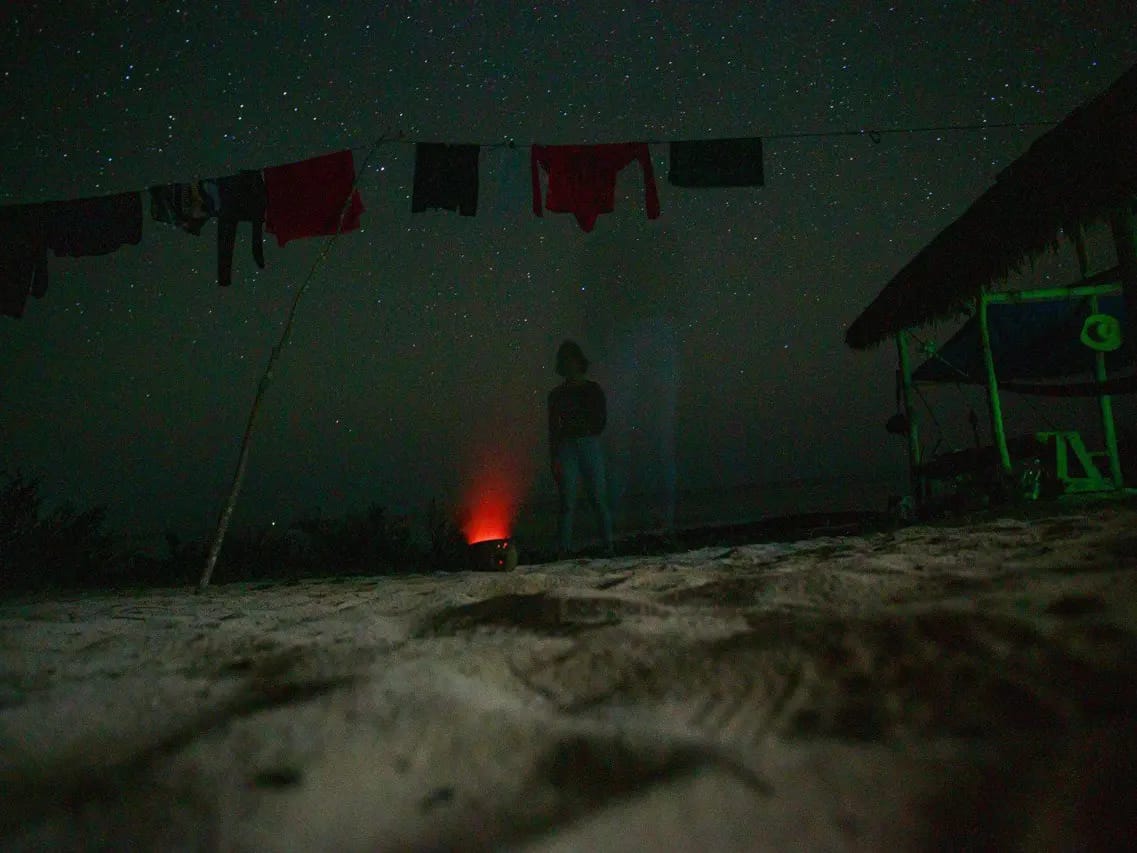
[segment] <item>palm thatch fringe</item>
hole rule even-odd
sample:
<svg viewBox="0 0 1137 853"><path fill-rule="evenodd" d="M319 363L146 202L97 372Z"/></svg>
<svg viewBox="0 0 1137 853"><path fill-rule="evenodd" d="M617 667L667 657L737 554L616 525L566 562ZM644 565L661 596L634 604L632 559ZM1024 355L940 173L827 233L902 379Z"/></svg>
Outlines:
<svg viewBox="0 0 1137 853"><path fill-rule="evenodd" d="M1048 249L1057 250L1060 233L1073 241L1084 266L1083 231L1137 197L1137 64L1100 95L1074 111L1056 127L1037 139L964 213L941 232L896 275L847 330L846 343L855 349L868 349L902 330L955 316L983 290L1015 273Z"/></svg>

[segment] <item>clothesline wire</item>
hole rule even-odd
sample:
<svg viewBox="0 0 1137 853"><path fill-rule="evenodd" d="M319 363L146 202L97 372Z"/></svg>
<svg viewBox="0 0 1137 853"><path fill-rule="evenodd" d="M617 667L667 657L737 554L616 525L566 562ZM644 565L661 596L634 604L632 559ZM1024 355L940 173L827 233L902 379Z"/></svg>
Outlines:
<svg viewBox="0 0 1137 853"><path fill-rule="evenodd" d="M1032 121L989 123L985 122L966 124L937 125L906 127L849 129L845 130L794 132L764 135L763 139L785 139L818 138L848 136L867 136L876 141L875 136L937 132L974 131L978 130L1041 127L1054 126L1060 122L1055 121Z"/></svg>
<svg viewBox="0 0 1137 853"><path fill-rule="evenodd" d="M760 138L765 141L772 140L783 140L864 136L877 144L884 135L918 134L936 132L955 132L1040 127L1050 127L1058 124L1059 120L1032 120L1030 121L962 123L954 124L902 127L841 129L833 130L799 131L757 134L750 138ZM453 144L475 145L488 149L499 149L506 148L517 149L545 143L524 143L511 139L488 142L448 143ZM438 144L441 140L410 138L400 131L395 137L386 139L386 143L419 144ZM662 145L677 141L689 141L658 138L628 140L652 145Z"/></svg>
<svg viewBox="0 0 1137 853"><path fill-rule="evenodd" d="M936 132L957 132L1055 126L1059 121L1032 120L1008 122L987 122L904 127L866 128L768 133L747 138L760 138L765 141L832 138L864 136L868 138L875 144L880 144L884 135L918 134ZM437 139L432 140L408 138L401 130L391 134L385 134L372 142L358 146L350 145L344 147L353 151L368 151L368 157L380 146L399 143L410 145L438 143ZM488 149L523 149L532 145L546 143L522 143L510 138L490 142L448 143L474 145ZM630 140L653 145L661 145L679 141L699 142L704 140L677 140L657 138Z"/></svg>
<svg viewBox="0 0 1137 853"><path fill-rule="evenodd" d="M253 399L242 440L238 462L227 500L219 518L215 534L198 587L199 592L208 586L241 490L247 466L252 433L262 400L274 374L274 368L290 338L299 304L319 268L343 231L346 215L370 159L387 139L381 137L372 144L364 159L360 169L356 171L350 188L341 207L336 231L331 234L314 260L292 299L279 340L271 352Z"/></svg>

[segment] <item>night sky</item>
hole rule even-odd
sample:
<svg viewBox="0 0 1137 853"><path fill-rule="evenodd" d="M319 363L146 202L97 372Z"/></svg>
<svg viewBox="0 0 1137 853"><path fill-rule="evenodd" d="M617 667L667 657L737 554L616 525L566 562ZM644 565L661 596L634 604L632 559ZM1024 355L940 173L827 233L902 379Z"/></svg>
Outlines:
<svg viewBox="0 0 1137 853"><path fill-rule="evenodd" d="M652 146L663 216L647 221L638 166L621 173L616 210L585 235L570 215L530 212L528 145L683 139L1060 119L1137 61L1137 19L1129 2L1008 4L977 2L895 4L799 3L541 3L484 0L446 3L141 3L20 4L4 18L1 204L65 199L232 173L352 147L358 168L372 142L385 134L426 141L518 144L482 151L479 215L409 212L415 148L404 142L383 144L362 176L363 229L340 237L310 288L261 415L236 524L289 518L314 508L336 515L374 502L417 513L432 496L454 502L487 464L508 472L532 497L548 496L544 412L555 348L565 336L581 341L618 414L609 439L658 435L661 427L622 405L656 367L677 377L676 442L680 489L813 477L904 478L903 450L881 427L894 408L891 347L855 354L842 343L845 327L903 264L986 188L1045 127L821 138L766 139L763 188L696 190L667 185L667 145ZM247 224L239 227L232 288L215 285L216 224L195 237L149 219L148 202L142 243L102 258L50 258L50 288L18 321L0 317L3 359L0 411L1 466L41 476L50 495L109 506L113 524L143 538L170 528L201 533L214 522L228 487L252 396L288 305L324 241L300 240L281 248L266 234L267 269L253 266ZM632 381L619 345L633 334L663 354ZM1033 282L1066 283L1075 269L1070 251L1027 276ZM650 451L627 479L650 490Z"/></svg>

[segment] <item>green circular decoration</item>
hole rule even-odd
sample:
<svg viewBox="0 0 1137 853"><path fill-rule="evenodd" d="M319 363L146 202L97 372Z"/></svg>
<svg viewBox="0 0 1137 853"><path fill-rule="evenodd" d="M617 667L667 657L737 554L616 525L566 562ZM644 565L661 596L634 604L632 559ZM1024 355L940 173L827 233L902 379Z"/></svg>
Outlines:
<svg viewBox="0 0 1137 853"><path fill-rule="evenodd" d="M1122 334L1120 322L1115 316L1099 313L1088 316L1084 322L1080 337L1081 342L1090 349L1100 352L1110 352L1119 349L1122 343Z"/></svg>

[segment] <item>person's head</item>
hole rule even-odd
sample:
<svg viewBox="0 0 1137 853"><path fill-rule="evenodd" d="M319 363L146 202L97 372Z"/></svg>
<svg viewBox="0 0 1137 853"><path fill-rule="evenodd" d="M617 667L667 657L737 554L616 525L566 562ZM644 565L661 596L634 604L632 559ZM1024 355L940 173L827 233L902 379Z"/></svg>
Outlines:
<svg viewBox="0 0 1137 853"><path fill-rule="evenodd" d="M578 378L587 372L589 365L589 361L584 355L582 349L575 341L565 340L560 346L557 352L556 363L556 373L560 376L570 379Z"/></svg>

